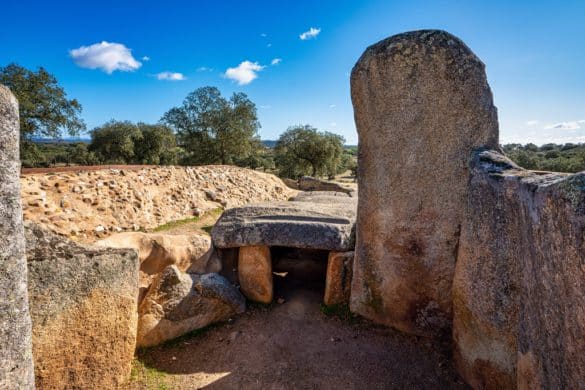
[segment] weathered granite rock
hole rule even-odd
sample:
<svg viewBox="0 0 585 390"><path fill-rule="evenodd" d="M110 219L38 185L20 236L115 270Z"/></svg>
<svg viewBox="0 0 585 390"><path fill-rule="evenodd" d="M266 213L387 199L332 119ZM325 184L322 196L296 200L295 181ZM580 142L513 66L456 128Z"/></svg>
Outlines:
<svg viewBox="0 0 585 390"><path fill-rule="evenodd" d="M213 273L202 275L183 273L174 265L170 265L157 276L139 308L139 321L137 343L138 347L153 346L180 336L193 330L202 328L212 323L223 321L236 314L244 312L245 308L245 298L225 278Z"/></svg>
<svg viewBox="0 0 585 390"><path fill-rule="evenodd" d="M27 221L25 228L29 281L28 287L33 328L33 352L37 387L44 389L82 388L118 388L129 378L136 340L138 280L139 263L135 251L127 249L109 249L81 246Z"/></svg>
<svg viewBox="0 0 585 390"><path fill-rule="evenodd" d="M353 268L354 252L350 251L351 252L330 252L328 258L324 299L324 304L328 305L349 304L351 289L351 284Z"/></svg>
<svg viewBox="0 0 585 390"><path fill-rule="evenodd" d="M25 253L25 243L22 218L19 175L20 169L19 146L19 121L17 100L8 89L0 84L0 314L0 383L0 389L31 389L35 387L32 353L31 328L27 290L27 273Z"/></svg>
<svg viewBox="0 0 585 390"><path fill-rule="evenodd" d="M267 304L272 302L273 296L273 286L272 263L270 248L266 246L247 246L239 248L238 267L238 277L241 290L244 295L250 300Z"/></svg>
<svg viewBox="0 0 585 390"><path fill-rule="evenodd" d="M469 171L467 161L473 149L483 146L496 148L498 144L498 122L483 64L461 40L443 31L427 30L400 34L381 41L366 50L353 69L351 76L351 93L359 139L358 210L356 256L350 309L368 318L412 334L431 336L444 333L450 329L452 312L451 288L461 225L466 200Z"/></svg>
<svg viewBox="0 0 585 390"><path fill-rule="evenodd" d="M190 268L192 272L201 273L219 272L218 264L211 262L210 256L205 256L210 249L211 241L208 235L195 233L188 235L181 235L154 233L132 232L123 232L111 236L103 240L96 242L96 246L116 248L130 248L136 250L141 264L140 270L150 275L162 272L168 265L175 264L182 272Z"/></svg>
<svg viewBox="0 0 585 390"><path fill-rule="evenodd" d="M496 389L511 389L517 387L516 371L519 305L519 275L520 263L523 253L521 237L524 223L521 201L519 193L522 170L509 160L492 152L482 164L475 156L472 164L473 172L471 179L466 213L463 222L453 286L453 333L455 348L455 360L459 372L466 381L475 388ZM499 173L504 171L516 176L505 177Z"/></svg>
<svg viewBox="0 0 585 390"><path fill-rule="evenodd" d="M355 211L357 208L357 197L350 197L348 194L340 192L316 191L304 191L297 194L297 195L291 198L291 201L302 202L318 203L333 204L345 205L354 209Z"/></svg>
<svg viewBox="0 0 585 390"><path fill-rule="evenodd" d="M214 246L218 248L232 248L246 246L277 246L344 251L352 250L354 245L352 234L355 220L355 208L343 204L335 203L329 204L305 202L274 202L245 206L226 210L215 225L212 231L212 241Z"/></svg>
<svg viewBox="0 0 585 390"><path fill-rule="evenodd" d="M530 172L520 169L504 157L492 151L479 151L473 155L469 197L466 215L464 220L453 289L454 303L454 333L456 366L466 381L476 388L582 388L585 376L585 249L583 239L585 228L585 172L573 175Z"/></svg>
<svg viewBox="0 0 585 390"><path fill-rule="evenodd" d="M351 188L347 188L335 182L327 181L312 177L308 176L304 176L299 179L298 184L298 189L304 191L326 191L339 192L348 194L352 194L354 192Z"/></svg>

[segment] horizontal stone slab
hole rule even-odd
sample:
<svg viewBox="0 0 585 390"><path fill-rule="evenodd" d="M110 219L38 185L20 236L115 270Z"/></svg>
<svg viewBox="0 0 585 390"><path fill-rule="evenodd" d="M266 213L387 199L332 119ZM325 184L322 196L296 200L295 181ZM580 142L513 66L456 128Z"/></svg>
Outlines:
<svg viewBox="0 0 585 390"><path fill-rule="evenodd" d="M212 243L217 248L230 248L246 246L278 246L339 251L348 251L354 248L354 229L356 210L356 202L338 202L332 201L324 203L301 201L265 203L230 209L224 212L212 230ZM336 197L340 199L352 199L341 197Z"/></svg>

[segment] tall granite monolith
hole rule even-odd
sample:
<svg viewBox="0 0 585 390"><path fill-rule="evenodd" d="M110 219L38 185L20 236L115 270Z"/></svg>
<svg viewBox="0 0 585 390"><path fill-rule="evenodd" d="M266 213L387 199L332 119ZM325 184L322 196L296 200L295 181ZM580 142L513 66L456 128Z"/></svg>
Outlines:
<svg viewBox="0 0 585 390"><path fill-rule="evenodd" d="M353 311L373 320L412 334L431 336L447 333L451 325L452 309L451 289L458 247L461 224L467 197L469 175L468 160L473 150L482 146L498 148L498 122L483 64L461 40L444 31L422 30L396 35L370 46L359 59L351 74L351 92L359 140L358 209L356 254L350 306Z"/></svg>
<svg viewBox="0 0 585 390"><path fill-rule="evenodd" d="M18 103L8 88L0 85L0 341L0 389L34 389L34 375L32 355L31 328L27 289L27 265L25 255L25 242L23 226L20 189L19 124Z"/></svg>

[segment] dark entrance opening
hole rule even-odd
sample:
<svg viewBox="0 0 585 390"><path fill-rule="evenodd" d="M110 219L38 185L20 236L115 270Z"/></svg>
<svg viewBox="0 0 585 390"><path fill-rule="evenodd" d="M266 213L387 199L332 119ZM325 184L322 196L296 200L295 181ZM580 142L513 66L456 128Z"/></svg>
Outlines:
<svg viewBox="0 0 585 390"><path fill-rule="evenodd" d="M288 299L295 291L302 290L309 291L321 297L321 301L324 294L326 278L328 257L329 251L325 250L305 249L285 247L271 247L272 266L274 287L274 295L275 299L281 298Z"/></svg>

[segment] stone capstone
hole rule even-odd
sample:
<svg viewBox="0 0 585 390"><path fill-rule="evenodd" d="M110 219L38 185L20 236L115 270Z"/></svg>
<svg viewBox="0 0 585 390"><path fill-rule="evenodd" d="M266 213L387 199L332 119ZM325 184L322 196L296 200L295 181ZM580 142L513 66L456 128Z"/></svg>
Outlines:
<svg viewBox="0 0 585 390"><path fill-rule="evenodd" d="M461 227L467 198L469 170L467 162L472 151L481 146L496 148L498 144L498 122L483 64L461 40L444 31L424 30L396 35L370 46L355 65L351 75L351 94L359 140L358 209L356 254L350 307L353 311L377 322L392 326L408 333L427 336L442 335L450 331L452 312L451 290Z"/></svg>
<svg viewBox="0 0 585 390"><path fill-rule="evenodd" d="M458 258L453 286L455 361L458 370L465 380L475 388L581 388L585 377L585 253L583 245L583 232L585 228L585 172L573 175L525 171L495 151L481 150L473 154L469 196L462 227Z"/></svg>
<svg viewBox="0 0 585 390"><path fill-rule="evenodd" d="M212 243L217 248L231 248L247 246L275 246L342 251L348 251L353 249L354 243L353 233L355 220L355 201L350 203L318 203L297 201L256 204L226 210L219 219L212 230Z"/></svg>
<svg viewBox="0 0 585 390"><path fill-rule="evenodd" d="M28 288L32 321L33 351L37 387L44 389L85 388L118 388L129 378L136 341L138 281L139 262L135 251L127 249L96 248L83 246L50 232L31 222L26 222L25 229L29 281Z"/></svg>
<svg viewBox="0 0 585 390"><path fill-rule="evenodd" d="M19 124L18 103L8 88L0 85L0 314L0 383L0 389L35 389L32 351L31 322L27 292L27 274L19 176L20 168L19 145Z"/></svg>
<svg viewBox="0 0 585 390"><path fill-rule="evenodd" d="M324 191L339 192L344 193L349 195L353 195L354 191L337 183L316 178L308 176L304 176L299 179L298 184L298 189L302 191Z"/></svg>
<svg viewBox="0 0 585 390"><path fill-rule="evenodd" d="M157 275L139 308L139 320L137 342L137 347L144 347L153 346L216 322L225 321L234 315L245 311L245 299L236 288L229 283L226 279L215 273L200 275L181 272L174 264L166 268L163 272Z"/></svg>

